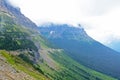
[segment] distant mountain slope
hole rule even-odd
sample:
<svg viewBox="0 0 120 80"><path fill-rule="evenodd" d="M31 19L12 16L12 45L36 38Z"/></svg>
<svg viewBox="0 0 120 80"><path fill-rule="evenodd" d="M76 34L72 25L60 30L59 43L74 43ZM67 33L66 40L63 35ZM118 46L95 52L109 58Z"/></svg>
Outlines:
<svg viewBox="0 0 120 80"><path fill-rule="evenodd" d="M99 71L108 75L110 75L116 77L120 79L120 68L119 70L120 65L119 60L120 62L120 53L117 52L105 46L89 37L86 33L82 27L76 28L73 26L65 24L50 24L52 25L44 26L43 24L43 28L41 25L40 28L41 34L58 47L64 49L67 53L69 55L75 60L80 63L81 63L86 66L92 69Z"/></svg>
<svg viewBox="0 0 120 80"><path fill-rule="evenodd" d="M111 43L107 44L106 45L111 48L119 52L120 52L120 40L113 40Z"/></svg>

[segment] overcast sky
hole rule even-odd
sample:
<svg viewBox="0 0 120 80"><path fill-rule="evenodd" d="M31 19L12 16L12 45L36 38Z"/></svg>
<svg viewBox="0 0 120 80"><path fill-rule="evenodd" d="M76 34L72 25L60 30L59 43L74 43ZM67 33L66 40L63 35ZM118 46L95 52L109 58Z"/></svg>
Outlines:
<svg viewBox="0 0 120 80"><path fill-rule="evenodd" d="M120 0L9 0L11 3L21 8L22 13L26 16L28 17L38 25L44 22L48 22L63 23L67 23L75 25L80 23L85 29L90 36L100 42L106 44L110 43L112 40L116 39L120 39Z"/></svg>

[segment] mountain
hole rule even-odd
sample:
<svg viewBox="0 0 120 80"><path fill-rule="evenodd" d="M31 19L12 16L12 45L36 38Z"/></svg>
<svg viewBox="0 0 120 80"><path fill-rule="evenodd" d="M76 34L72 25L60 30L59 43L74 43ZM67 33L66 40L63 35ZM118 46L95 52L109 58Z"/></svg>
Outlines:
<svg viewBox="0 0 120 80"><path fill-rule="evenodd" d="M99 72L98 72L80 64L73 59L69 57L65 51L54 46L54 44L51 44L48 40L41 36L37 26L29 19L24 16L20 11L20 9L12 6L5 0L0 0L0 80L116 80L116 79L110 76L108 76Z"/></svg>
<svg viewBox="0 0 120 80"><path fill-rule="evenodd" d="M111 49L96 41L87 35L87 34L81 26L77 27L71 25L63 24L54 24L50 23L52 24L40 26L41 35L42 35L52 43L56 45L59 48L64 49L69 56L71 56L71 58L75 60L79 63L90 68L103 73L108 75L113 76L120 79L120 68L119 70L120 62L119 64L120 58L120 53L117 52Z"/></svg>
<svg viewBox="0 0 120 80"><path fill-rule="evenodd" d="M20 8L11 6L11 4L6 0L0 0L0 12L10 13L8 14L12 16L14 21L18 24L26 27L32 28L33 30L36 29L37 29L37 28L36 24L32 22L29 18L25 17L20 11Z"/></svg>
<svg viewBox="0 0 120 80"><path fill-rule="evenodd" d="M119 43L120 45L120 40L113 40L111 43L107 44L106 45L111 48L119 52L120 52L120 47Z"/></svg>

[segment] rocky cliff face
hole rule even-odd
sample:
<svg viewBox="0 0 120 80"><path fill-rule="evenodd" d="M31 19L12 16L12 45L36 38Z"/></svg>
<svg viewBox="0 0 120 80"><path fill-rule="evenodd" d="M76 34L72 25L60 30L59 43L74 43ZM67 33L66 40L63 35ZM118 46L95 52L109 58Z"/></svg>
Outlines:
<svg viewBox="0 0 120 80"><path fill-rule="evenodd" d="M59 39L57 38L62 39L77 40L81 40L90 41L94 39L90 38L81 26L77 27L71 25L65 24L54 24L50 23L52 24L40 26L40 28L39 28L41 32L41 34L44 34L44 36L50 39Z"/></svg>
<svg viewBox="0 0 120 80"><path fill-rule="evenodd" d="M8 13L14 17L15 18L13 18L16 23L22 25L22 26L32 28L33 30L37 30L37 27L35 23L34 23L29 19L23 15L20 11L20 9L12 6L6 1L8 0L0 0L0 11L5 12L3 13Z"/></svg>

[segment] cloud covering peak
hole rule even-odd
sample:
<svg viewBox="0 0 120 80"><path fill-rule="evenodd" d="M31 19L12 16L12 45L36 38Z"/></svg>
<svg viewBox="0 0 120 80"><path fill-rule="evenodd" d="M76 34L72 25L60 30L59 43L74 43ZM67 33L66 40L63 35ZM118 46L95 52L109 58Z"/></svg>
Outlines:
<svg viewBox="0 0 120 80"><path fill-rule="evenodd" d="M88 34L95 39L103 43L107 44L109 40L110 41L114 40L113 39L112 37L114 36L114 38L119 38L120 36L119 28L120 26L119 22L120 20L120 0L9 0L10 2L16 6L19 6L21 9L22 13L26 15L28 17L38 25L44 22L65 23L75 24L79 24L79 23L83 25Z"/></svg>

